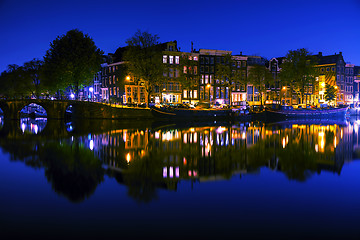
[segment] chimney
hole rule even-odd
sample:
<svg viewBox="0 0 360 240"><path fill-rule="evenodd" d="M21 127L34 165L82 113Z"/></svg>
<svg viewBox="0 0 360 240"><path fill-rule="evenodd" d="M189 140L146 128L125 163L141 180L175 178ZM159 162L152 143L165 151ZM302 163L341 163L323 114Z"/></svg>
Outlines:
<svg viewBox="0 0 360 240"><path fill-rule="evenodd" d="M191 40L191 54L193 51L193 42Z"/></svg>
<svg viewBox="0 0 360 240"><path fill-rule="evenodd" d="M339 55L342 55L342 52L339 52Z"/></svg>
<svg viewBox="0 0 360 240"><path fill-rule="evenodd" d="M322 56L322 52L319 52L318 55L321 56Z"/></svg>
<svg viewBox="0 0 360 240"><path fill-rule="evenodd" d="M242 50L240 53L240 56L242 56Z"/></svg>

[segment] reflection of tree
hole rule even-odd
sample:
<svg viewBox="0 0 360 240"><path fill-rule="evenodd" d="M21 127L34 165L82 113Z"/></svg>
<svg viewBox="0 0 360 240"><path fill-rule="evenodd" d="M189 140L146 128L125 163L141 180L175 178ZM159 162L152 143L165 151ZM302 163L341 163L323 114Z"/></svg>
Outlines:
<svg viewBox="0 0 360 240"><path fill-rule="evenodd" d="M3 140L1 143L1 148L10 153L12 160L22 161L28 166L35 168L45 168L45 174L49 182L51 182L54 190L58 193L66 197L73 202L79 202L90 196L95 190L98 184L103 181L103 177L104 173L99 160L95 158L93 152L87 149L82 148L77 145L72 146L55 142L43 143L45 142L27 141L20 142L15 140Z"/></svg>
<svg viewBox="0 0 360 240"><path fill-rule="evenodd" d="M95 158L92 152L76 144L74 147L65 144L61 145L55 143L53 144L48 144L42 153L40 158L43 160L46 167L45 174L49 182L51 182L54 190L58 193L67 197L71 202L79 202L90 196L95 190L98 184L102 182L104 173L99 160Z"/></svg>
<svg viewBox="0 0 360 240"><path fill-rule="evenodd" d="M295 143L291 142L287 145L286 149L282 149L277 153L279 160L280 170L285 173L286 176L290 179L301 181L305 181L316 171L317 167L317 161L316 163L317 156L316 152L311 148L307 145L304 144L304 138L300 138L300 143Z"/></svg>
<svg viewBox="0 0 360 240"><path fill-rule="evenodd" d="M124 172L123 176L124 182L128 187L128 195L140 202L149 202L152 200L157 198L156 188L161 186L166 187L162 178L162 166L161 158L162 154L160 153L158 154L152 154L148 156L141 158L137 158L132 161L131 162L128 169Z"/></svg>

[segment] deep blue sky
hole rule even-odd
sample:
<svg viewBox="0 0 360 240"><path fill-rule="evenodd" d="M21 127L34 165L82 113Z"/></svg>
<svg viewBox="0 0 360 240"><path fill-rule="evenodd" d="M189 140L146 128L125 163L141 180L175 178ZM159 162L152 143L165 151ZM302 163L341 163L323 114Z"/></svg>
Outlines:
<svg viewBox="0 0 360 240"><path fill-rule="evenodd" d="M254 54L263 56L267 58L283 56L290 50L304 47L313 53L333 54L342 50L345 60L360 66L360 0L344 0L340 1L328 0L288 0L284 1L242 0L235 1L223 0L210 0L200 1L192 0L172 1L140 0L88 1L65 0L59 1L43 0L0 0L0 72L4 71L8 64L21 64L34 58L42 59L51 42L58 36L64 34L69 30L77 28L92 37L98 47L106 53L113 52L120 46L125 46L125 41L135 33L137 29L146 30L154 34L158 34L161 42L176 40L182 51L189 51L193 40L195 49L204 48L211 49L230 50L237 54L241 51L245 54Z"/></svg>

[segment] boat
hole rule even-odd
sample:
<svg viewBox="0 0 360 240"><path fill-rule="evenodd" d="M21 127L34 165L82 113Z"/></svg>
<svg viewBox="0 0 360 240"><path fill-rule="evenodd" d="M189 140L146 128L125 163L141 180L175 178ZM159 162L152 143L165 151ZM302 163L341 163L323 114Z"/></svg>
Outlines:
<svg viewBox="0 0 360 240"><path fill-rule="evenodd" d="M279 110L267 109L265 110L267 119L305 119L303 118L312 119L318 119L339 118L344 118L348 108L347 106L343 107L332 108L308 109L294 109L290 106L284 106Z"/></svg>
<svg viewBox="0 0 360 240"><path fill-rule="evenodd" d="M187 109L166 107L158 107L154 106L150 108L152 114L155 118L176 119L202 119L206 120L213 119L224 119L231 118L232 114L232 113L231 109Z"/></svg>

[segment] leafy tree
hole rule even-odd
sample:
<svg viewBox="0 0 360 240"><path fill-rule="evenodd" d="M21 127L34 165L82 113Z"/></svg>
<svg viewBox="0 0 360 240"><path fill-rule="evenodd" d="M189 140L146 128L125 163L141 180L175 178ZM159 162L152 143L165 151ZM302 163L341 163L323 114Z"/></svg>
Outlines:
<svg viewBox="0 0 360 240"><path fill-rule="evenodd" d="M270 72L264 65L253 65L249 70L248 78L248 82L254 86L259 92L261 105L263 105L263 95L266 91L266 85L267 85L271 84L274 80L271 73Z"/></svg>
<svg viewBox="0 0 360 240"><path fill-rule="evenodd" d="M163 77L164 72L165 68L161 60L162 53L158 42L159 36L150 34L146 31L142 33L139 29L133 36L126 41L127 45L127 49L124 54L124 59L127 64L127 69L128 73L135 81L137 83L144 86L146 91L148 95L147 104L148 105L150 101L150 95L153 90L155 86L160 84Z"/></svg>
<svg viewBox="0 0 360 240"><path fill-rule="evenodd" d="M294 91L298 93L301 97L302 101L304 100L305 90L313 85L315 80L316 74L316 68L315 70L316 59L312 56L310 54L306 49L302 48L295 50L291 50L287 53L286 58L281 67L282 69L279 75L283 84L290 86L291 93ZM304 102L307 104L307 101Z"/></svg>
<svg viewBox="0 0 360 240"><path fill-rule="evenodd" d="M23 66L19 66L15 64L13 64L8 66L8 70L3 72L0 76L0 83L2 87L1 86L0 95L1 93L4 97L11 98L19 98L28 97L32 95L32 91L34 87L34 85L32 81L28 78L29 74L29 70Z"/></svg>
<svg viewBox="0 0 360 240"><path fill-rule="evenodd" d="M50 92L55 92L59 90L64 91L70 86L75 92L77 100L78 97L78 90L85 86L90 84L93 78L94 74L99 71L103 52L98 48L90 37L77 29L67 31L66 35L59 36L50 44L50 48L46 53L44 60L44 86L47 87Z"/></svg>
<svg viewBox="0 0 360 240"><path fill-rule="evenodd" d="M178 80L180 81L182 89L187 91L188 97L189 95L189 91L194 89L194 87L197 87L198 83L199 76L197 72L197 70L198 62L194 60L191 54L186 53L180 57L180 62L178 66L179 76ZM190 100L190 104L191 102L191 98L189 98Z"/></svg>
<svg viewBox="0 0 360 240"><path fill-rule="evenodd" d="M36 59L31 60L31 61L24 63L23 69L24 71L24 81L30 84L32 95L32 96L36 96L38 98L41 92L40 83L41 85L40 77L40 73L42 69L43 61Z"/></svg>
<svg viewBox="0 0 360 240"><path fill-rule="evenodd" d="M337 90L334 86L327 84L326 83L325 90L325 94L324 92L325 98L325 100L329 102L331 102L335 100L337 95Z"/></svg>
<svg viewBox="0 0 360 240"><path fill-rule="evenodd" d="M224 86L229 88L229 98L231 102L231 90L233 86L233 82L242 80L241 76L241 72L236 68L236 63L233 58L231 54L225 54L223 63L217 64L216 67L215 78L220 80L222 81ZM232 104L230 101L230 105Z"/></svg>

